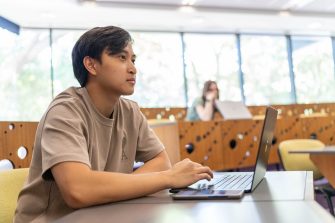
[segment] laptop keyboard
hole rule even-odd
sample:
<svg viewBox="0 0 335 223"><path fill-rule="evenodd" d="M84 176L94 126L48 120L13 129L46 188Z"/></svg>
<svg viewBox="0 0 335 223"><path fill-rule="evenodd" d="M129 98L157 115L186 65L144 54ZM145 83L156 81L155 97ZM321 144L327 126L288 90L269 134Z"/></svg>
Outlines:
<svg viewBox="0 0 335 223"><path fill-rule="evenodd" d="M251 174L241 174L237 175L233 174L225 174L227 175L217 177L208 182L201 183L197 185L197 189L205 189L209 188L217 190L243 190L247 188L250 188L252 180L253 175Z"/></svg>

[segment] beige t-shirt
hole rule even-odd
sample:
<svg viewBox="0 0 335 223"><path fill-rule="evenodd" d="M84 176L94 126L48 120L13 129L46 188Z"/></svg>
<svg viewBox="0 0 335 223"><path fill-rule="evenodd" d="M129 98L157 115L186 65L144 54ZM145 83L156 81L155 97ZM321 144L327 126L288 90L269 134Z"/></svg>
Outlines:
<svg viewBox="0 0 335 223"><path fill-rule="evenodd" d="M32 160L27 181L19 196L14 222L18 223L35 222L49 222L73 211L64 201L50 171L55 164L67 161L81 162L89 166L92 170L128 173L132 173L134 160L145 162L153 158L165 148L149 127L146 119L135 102L123 98L119 99L114 108L112 119L104 117L93 105L86 88L69 88L55 98L42 118L37 129Z"/></svg>

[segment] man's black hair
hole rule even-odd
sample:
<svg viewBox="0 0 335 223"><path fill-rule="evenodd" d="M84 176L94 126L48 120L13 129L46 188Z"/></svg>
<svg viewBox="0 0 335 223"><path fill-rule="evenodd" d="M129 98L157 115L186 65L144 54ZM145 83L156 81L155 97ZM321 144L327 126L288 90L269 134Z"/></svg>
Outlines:
<svg viewBox="0 0 335 223"><path fill-rule="evenodd" d="M104 50L106 50L109 55L114 55L119 53L126 47L128 43L132 42L132 39L129 33L125 30L121 28L113 26L109 26L105 27L96 27L84 33L79 39L74 46L72 52L72 62L74 74L76 78L79 82L82 87L86 85L88 78L88 71L84 66L83 61L84 57L88 56L97 60L101 63L101 57Z"/></svg>

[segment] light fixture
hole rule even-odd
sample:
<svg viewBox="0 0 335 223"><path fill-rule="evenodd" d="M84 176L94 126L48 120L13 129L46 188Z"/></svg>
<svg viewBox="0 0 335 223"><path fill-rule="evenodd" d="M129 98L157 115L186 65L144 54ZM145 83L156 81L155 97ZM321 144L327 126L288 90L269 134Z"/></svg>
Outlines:
<svg viewBox="0 0 335 223"><path fill-rule="evenodd" d="M279 16L286 17L290 16L291 14L289 11L285 10L284 11L280 11L279 14Z"/></svg>
<svg viewBox="0 0 335 223"><path fill-rule="evenodd" d="M89 8L92 7L96 7L97 5L97 1L87 0L83 0L85 1L81 1L82 6Z"/></svg>
<svg viewBox="0 0 335 223"><path fill-rule="evenodd" d="M190 6L182 6L178 8L178 11L185 13L191 13L195 12L195 11L194 7Z"/></svg>
<svg viewBox="0 0 335 223"><path fill-rule="evenodd" d="M190 6L195 4L196 0L182 0L182 5L185 5Z"/></svg>

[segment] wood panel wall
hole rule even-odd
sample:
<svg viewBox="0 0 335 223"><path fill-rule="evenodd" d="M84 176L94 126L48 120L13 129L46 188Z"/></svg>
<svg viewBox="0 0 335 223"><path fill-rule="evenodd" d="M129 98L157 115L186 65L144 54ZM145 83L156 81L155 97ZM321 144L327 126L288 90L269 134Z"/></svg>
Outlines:
<svg viewBox="0 0 335 223"><path fill-rule="evenodd" d="M182 107L175 107L173 108L168 107L164 108L141 108L142 113L146 116L147 119L168 119L172 121L177 120L184 120L186 116L187 109Z"/></svg>
<svg viewBox="0 0 335 223"><path fill-rule="evenodd" d="M335 103L322 103L318 104L302 104L280 105L271 105L279 111L279 115L285 117L298 116L303 114L310 115L316 113L318 113L335 116ZM187 112L187 108L179 107L168 107L164 108L141 108L141 110L148 119L165 119L180 120L184 120ZM249 110L253 116L264 115L265 113L266 106L247 106Z"/></svg>
<svg viewBox="0 0 335 223"><path fill-rule="evenodd" d="M196 122L178 121L178 127L169 127L169 131L163 128L154 129L173 155L173 163L179 160L178 152L181 160L187 157L195 161L209 166L215 170L225 170L252 166L255 161L258 147L260 131L264 120L260 119L258 120L238 120L232 121L218 120L206 122ZM270 159L271 164L280 163L277 154L278 144L282 141L287 139L304 138L312 138L319 139L327 145L335 145L335 108L334 104L320 104L320 106L303 105L299 108L292 107L283 114L288 114L290 110L294 115L290 116L281 115L277 122ZM38 122L0 122L0 160L7 159L13 163L15 168L28 167L31 159L35 134ZM17 150L22 146L27 149L28 153L27 158L21 159L17 156ZM305 109L313 109L314 115L309 116L298 114ZM180 107L176 110L171 109L163 115L167 116L175 112L181 114ZM257 114L261 114L260 110Z"/></svg>
<svg viewBox="0 0 335 223"><path fill-rule="evenodd" d="M36 122L0 122L0 160L7 159L13 164L14 168L25 168L29 167L32 155L33 148L35 136L36 131L38 123ZM19 158L17 151L20 147L24 147L27 151L27 155L24 159Z"/></svg>
<svg viewBox="0 0 335 223"><path fill-rule="evenodd" d="M194 161L201 163L210 167L214 170L228 170L238 168L243 168L253 166L256 160L259 143L260 132L263 124L263 120L245 120L233 121L228 121L192 122L178 122L179 127L180 149L181 159L188 158ZM282 117L277 120L274 137L271 150L269 164L276 164L280 162L277 154L278 146L280 142L287 139L304 138L310 138L319 139L327 145L334 145L335 129L335 116L321 116L319 117Z"/></svg>
<svg viewBox="0 0 335 223"><path fill-rule="evenodd" d="M180 161L180 157L179 146L180 145L179 140L179 133L178 126L176 122L162 123L150 123L149 121L150 126L163 144L168 155L170 159L172 165Z"/></svg>

